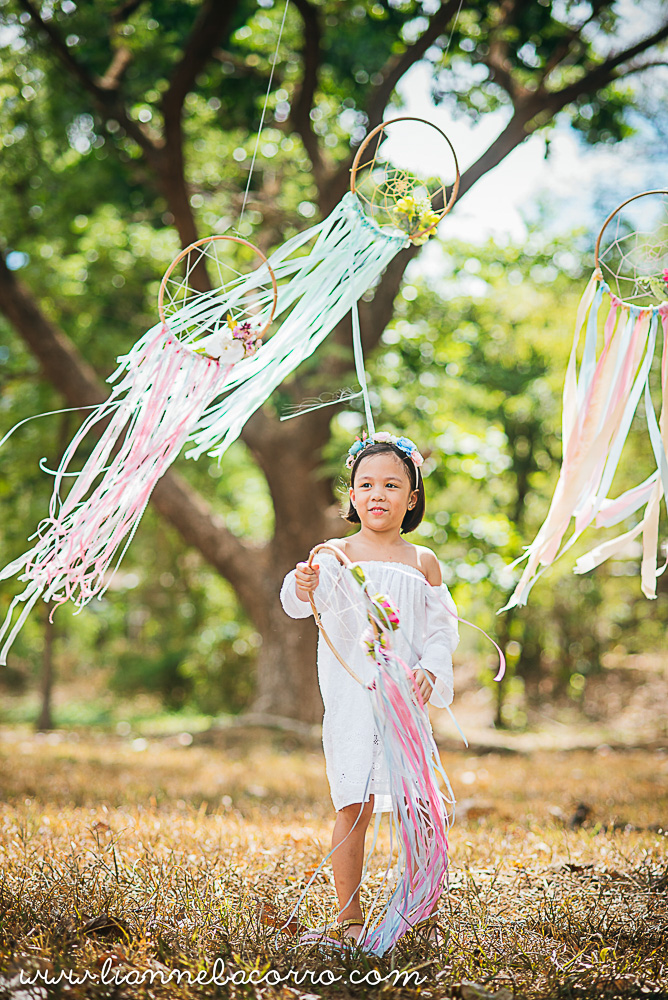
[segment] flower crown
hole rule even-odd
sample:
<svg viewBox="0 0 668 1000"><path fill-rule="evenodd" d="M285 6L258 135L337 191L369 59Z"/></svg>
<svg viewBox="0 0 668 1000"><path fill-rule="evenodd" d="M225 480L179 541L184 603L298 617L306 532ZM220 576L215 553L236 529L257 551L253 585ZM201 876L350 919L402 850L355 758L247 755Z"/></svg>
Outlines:
<svg viewBox="0 0 668 1000"><path fill-rule="evenodd" d="M379 443L385 443L392 444L407 455L418 469L425 461L413 441L406 437L397 437L387 432L378 432L368 437L364 431L361 438L357 438L350 447L346 461L347 468L352 468L358 456L366 447Z"/></svg>

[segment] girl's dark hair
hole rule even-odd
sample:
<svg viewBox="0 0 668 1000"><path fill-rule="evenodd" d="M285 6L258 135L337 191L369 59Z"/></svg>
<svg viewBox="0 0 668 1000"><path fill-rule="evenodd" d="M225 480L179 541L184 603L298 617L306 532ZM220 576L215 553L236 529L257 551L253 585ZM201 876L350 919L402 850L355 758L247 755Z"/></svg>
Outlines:
<svg viewBox="0 0 668 1000"><path fill-rule="evenodd" d="M383 453L390 453L396 455L402 462L407 472L412 491L417 490L418 494L414 507L406 512L400 529L402 533L409 533L416 529L424 517L426 501L423 479L420 469L414 463L408 454L390 442L377 442L366 447L358 453L350 472L350 486L354 485L355 476L362 459ZM349 501L349 507L343 518L352 523L360 523L360 518L353 504Z"/></svg>

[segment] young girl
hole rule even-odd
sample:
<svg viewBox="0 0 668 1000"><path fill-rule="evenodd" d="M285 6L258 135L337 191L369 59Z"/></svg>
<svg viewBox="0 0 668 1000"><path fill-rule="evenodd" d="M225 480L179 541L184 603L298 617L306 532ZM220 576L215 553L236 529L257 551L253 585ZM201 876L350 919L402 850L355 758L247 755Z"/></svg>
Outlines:
<svg viewBox="0 0 668 1000"><path fill-rule="evenodd" d="M420 467L423 460L412 440L381 433L355 442L349 451L350 501L346 519L361 526L358 532L344 539L333 539L327 544L339 547L352 562L360 563L372 589L388 597L398 610L401 629L392 633L393 648L413 670L424 701L445 708L453 699L452 653L459 641L455 606L442 580L438 560L432 551L401 538L420 524L425 512L425 493ZM364 923L359 894L363 863L365 834L373 812L391 810L387 771L367 692L344 670L320 635L318 646L318 677L324 704L323 744L332 800L337 813L332 840L332 864L339 907L337 922L340 934L358 940ZM303 561L285 577L280 595L285 612L297 619L311 615L309 594L313 594L324 627L343 658L366 684L372 679L374 667L362 640L366 622L364 610L344 604L335 584L342 568L334 555L323 551L311 568Z"/></svg>

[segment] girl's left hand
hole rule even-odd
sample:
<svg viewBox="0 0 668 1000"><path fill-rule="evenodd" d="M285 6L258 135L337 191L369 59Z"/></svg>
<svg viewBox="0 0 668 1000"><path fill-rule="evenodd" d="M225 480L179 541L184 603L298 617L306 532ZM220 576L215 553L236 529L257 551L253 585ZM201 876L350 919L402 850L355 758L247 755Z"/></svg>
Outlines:
<svg viewBox="0 0 668 1000"><path fill-rule="evenodd" d="M414 673L418 687L426 706L432 693L436 678L434 674L419 667Z"/></svg>

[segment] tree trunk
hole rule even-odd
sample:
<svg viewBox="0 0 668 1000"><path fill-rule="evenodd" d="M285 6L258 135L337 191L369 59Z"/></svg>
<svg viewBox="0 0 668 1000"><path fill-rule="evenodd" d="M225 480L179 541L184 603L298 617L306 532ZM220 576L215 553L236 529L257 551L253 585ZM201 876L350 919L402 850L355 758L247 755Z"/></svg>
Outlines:
<svg viewBox="0 0 668 1000"><path fill-rule="evenodd" d="M317 628L312 617L296 620L289 619L279 602L279 593L284 573L272 572L268 575L262 598L260 629L262 641L257 664L257 684L253 711L294 718L307 722L319 722L322 718L323 707L317 682L316 659Z"/></svg>
<svg viewBox="0 0 668 1000"><path fill-rule="evenodd" d="M39 716L36 722L36 731L45 731L54 729L51 706L53 683L53 648L55 636L55 625L50 620L51 604L47 604L44 625L44 641L42 661L41 688L41 707Z"/></svg>

